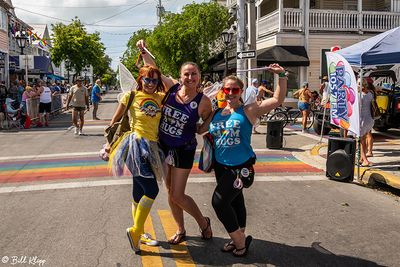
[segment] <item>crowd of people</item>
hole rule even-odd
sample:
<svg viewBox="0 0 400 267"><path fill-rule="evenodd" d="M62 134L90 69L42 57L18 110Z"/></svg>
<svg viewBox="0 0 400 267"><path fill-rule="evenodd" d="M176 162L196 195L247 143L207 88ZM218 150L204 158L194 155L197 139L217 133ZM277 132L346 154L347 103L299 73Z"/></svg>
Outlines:
<svg viewBox="0 0 400 267"><path fill-rule="evenodd" d="M69 97L74 88L76 88L77 84L84 84L85 94L88 98L89 104L93 106L93 112L92 114L93 120L99 120L97 114L99 102L102 100L101 93L101 81L98 79L93 87L91 83L84 82L83 77L77 77L74 85L71 86L69 83L62 83L58 81L45 81L38 79L34 82L29 82L28 86L24 80L15 81L14 80L8 90L4 83L0 84L0 114L1 126L3 126L3 121L5 121L7 115L11 116L14 114L18 114L18 118L21 120L20 127L25 128L29 128L33 119L35 119L35 127L49 127L49 114L55 111L51 109L57 106L60 111L63 106L60 98L58 105L51 105L57 95L68 93ZM28 109L28 100L35 100L39 103L37 107L38 114L37 118L29 118ZM86 99L80 100L79 96L70 100L74 107L76 101L86 103ZM82 133L82 129L80 127L76 127L76 134ZM73 124L76 125L75 123L77 115L73 112ZM80 102L76 105L79 106ZM83 122L81 124L83 127Z"/></svg>

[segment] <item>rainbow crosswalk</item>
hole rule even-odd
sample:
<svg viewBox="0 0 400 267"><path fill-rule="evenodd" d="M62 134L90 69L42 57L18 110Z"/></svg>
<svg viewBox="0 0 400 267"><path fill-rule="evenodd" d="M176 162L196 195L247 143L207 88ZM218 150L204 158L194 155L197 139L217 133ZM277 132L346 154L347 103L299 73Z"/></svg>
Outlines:
<svg viewBox="0 0 400 267"><path fill-rule="evenodd" d="M85 156L83 157L68 157L44 159L39 159L19 160L4 162L0 162L0 183L28 182L35 181L57 180L85 178L106 177L111 176L107 167L107 162L102 161L98 156ZM319 173L323 171L313 167L302 162L289 153L266 152L257 152L257 161L255 167L256 173ZM198 161L199 155L197 152L194 165L191 175L203 174L198 168Z"/></svg>

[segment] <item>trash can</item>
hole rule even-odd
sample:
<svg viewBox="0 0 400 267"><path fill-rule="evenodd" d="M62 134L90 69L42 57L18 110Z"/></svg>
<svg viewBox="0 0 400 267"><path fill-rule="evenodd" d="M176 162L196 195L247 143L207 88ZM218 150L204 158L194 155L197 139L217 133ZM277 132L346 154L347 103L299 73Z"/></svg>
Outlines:
<svg viewBox="0 0 400 267"><path fill-rule="evenodd" d="M284 121L280 120L269 120L268 122L267 120L267 125L266 144L267 148L272 149L281 149L283 146L283 129Z"/></svg>

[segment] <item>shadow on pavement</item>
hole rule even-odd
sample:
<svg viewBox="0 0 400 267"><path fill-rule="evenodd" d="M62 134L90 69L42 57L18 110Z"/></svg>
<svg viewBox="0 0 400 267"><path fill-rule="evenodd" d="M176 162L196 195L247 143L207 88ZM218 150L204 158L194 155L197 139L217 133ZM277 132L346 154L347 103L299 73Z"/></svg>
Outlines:
<svg viewBox="0 0 400 267"><path fill-rule="evenodd" d="M325 249L317 242L313 243L310 247L294 246L257 239L253 239L248 255L244 258L233 257L231 253L224 253L219 250L229 240L217 237L215 237L210 241L204 241L197 237L188 237L187 241L187 247L195 263L199 265L214 266L230 266L238 264L252 264L258 266L265 266L269 264L276 266L291 266L295 267L324 266L383 266L371 261L349 256L341 255L336 255ZM169 251L170 247L167 242L160 242L160 246ZM167 252L158 254L162 257L172 258L172 253ZM142 251L142 255L157 255L155 253ZM175 260L179 262L179 258Z"/></svg>

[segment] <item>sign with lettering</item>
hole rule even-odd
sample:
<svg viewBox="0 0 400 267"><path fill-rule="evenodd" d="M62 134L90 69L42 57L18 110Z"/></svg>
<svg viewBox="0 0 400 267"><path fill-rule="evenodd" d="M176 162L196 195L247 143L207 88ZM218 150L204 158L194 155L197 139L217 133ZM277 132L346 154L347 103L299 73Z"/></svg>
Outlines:
<svg viewBox="0 0 400 267"><path fill-rule="evenodd" d="M359 107L359 100L357 90L357 84L354 72L347 60L337 53L328 52L326 53L329 78L330 106L331 123L337 126L352 132L357 136L360 136Z"/></svg>
<svg viewBox="0 0 400 267"><path fill-rule="evenodd" d="M245 51L237 52L237 59L244 59L255 58L256 56L256 51L254 50L247 50L249 51Z"/></svg>

